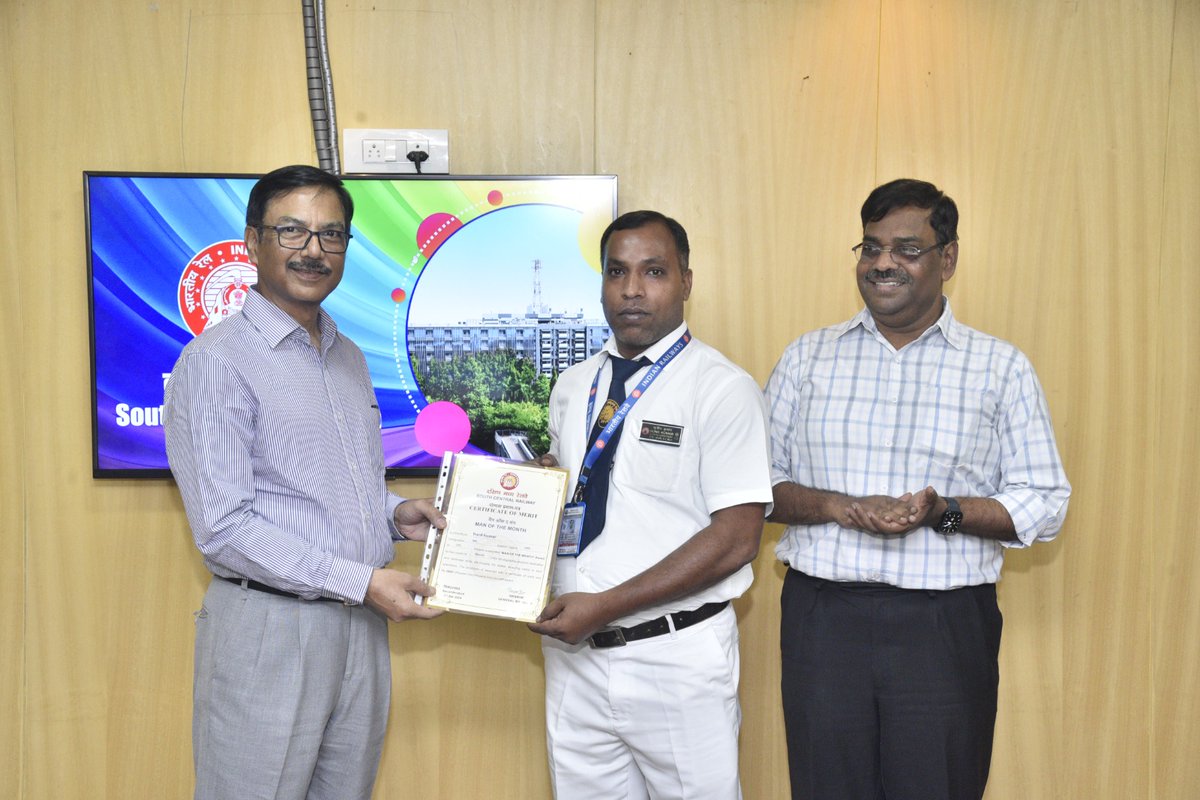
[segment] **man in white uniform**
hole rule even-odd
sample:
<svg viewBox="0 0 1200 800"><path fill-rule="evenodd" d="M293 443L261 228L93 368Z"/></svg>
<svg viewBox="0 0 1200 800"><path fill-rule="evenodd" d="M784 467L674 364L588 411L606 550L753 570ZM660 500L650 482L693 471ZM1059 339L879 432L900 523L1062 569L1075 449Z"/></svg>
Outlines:
<svg viewBox="0 0 1200 800"><path fill-rule="evenodd" d="M739 663L736 618L730 602L748 588L771 495L767 429L762 397L753 379L715 350L689 336L682 314L693 283L686 232L677 222L656 212L638 211L620 216L602 235L602 304L613 335L601 353L563 373L550 400L551 451L542 461L569 467L577 492L569 510L584 507L581 535L567 532L560 539L553 599L531 629L544 636L548 752L553 785L557 798L740 798L737 745L740 716L737 694ZM614 369L627 378L612 383Z"/></svg>

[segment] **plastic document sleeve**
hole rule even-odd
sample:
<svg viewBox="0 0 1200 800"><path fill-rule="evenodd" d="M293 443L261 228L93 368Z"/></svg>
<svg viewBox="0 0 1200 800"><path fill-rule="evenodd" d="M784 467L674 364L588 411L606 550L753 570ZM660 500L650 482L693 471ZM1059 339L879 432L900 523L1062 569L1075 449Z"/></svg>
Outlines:
<svg viewBox="0 0 1200 800"><path fill-rule="evenodd" d="M436 503L448 521L443 531L431 530L422 561L421 577L433 586L435 594L423 601L428 607L533 623L548 600L563 509L567 498L569 474L566 469L544 467L485 456L446 453L440 469Z"/></svg>

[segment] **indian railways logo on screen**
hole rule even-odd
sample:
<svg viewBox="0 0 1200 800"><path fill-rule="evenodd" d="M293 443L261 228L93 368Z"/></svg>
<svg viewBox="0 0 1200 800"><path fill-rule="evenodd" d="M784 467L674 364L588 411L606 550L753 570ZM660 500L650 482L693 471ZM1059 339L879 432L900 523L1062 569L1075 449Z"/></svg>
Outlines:
<svg viewBox="0 0 1200 800"><path fill-rule="evenodd" d="M519 480L518 476L511 472L506 472L500 478L499 483L502 489L511 491L519 485Z"/></svg>
<svg viewBox="0 0 1200 800"><path fill-rule="evenodd" d="M197 334L236 313L240 310L251 285L256 282L257 268L250 262L245 244L241 239L216 242L204 248L191 259L181 275L178 292L179 307L183 320L193 334Z"/></svg>

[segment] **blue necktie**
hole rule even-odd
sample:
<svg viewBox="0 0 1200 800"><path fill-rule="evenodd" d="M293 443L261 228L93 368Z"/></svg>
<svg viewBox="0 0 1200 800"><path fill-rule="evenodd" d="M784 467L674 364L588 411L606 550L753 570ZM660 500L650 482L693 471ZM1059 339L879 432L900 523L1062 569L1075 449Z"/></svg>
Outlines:
<svg viewBox="0 0 1200 800"><path fill-rule="evenodd" d="M594 464L584 492L586 508L580 542L580 553L604 530L608 492L614 454L623 429L623 423L613 434ZM612 375L607 400L601 410L589 439L588 450L593 446L599 434L626 398L625 384L632 375L651 362L644 357L636 361L610 356Z"/></svg>

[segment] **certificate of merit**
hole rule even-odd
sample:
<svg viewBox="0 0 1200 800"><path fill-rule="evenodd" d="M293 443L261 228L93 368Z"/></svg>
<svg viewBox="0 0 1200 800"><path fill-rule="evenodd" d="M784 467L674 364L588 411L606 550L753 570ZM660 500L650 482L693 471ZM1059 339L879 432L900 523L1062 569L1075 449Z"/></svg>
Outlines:
<svg viewBox="0 0 1200 800"><path fill-rule="evenodd" d="M535 621L547 601L560 524L567 493L568 471L482 456L459 454L445 457L439 489L440 506L447 520L446 528L427 542L422 576L433 586L436 593L425 601L429 607L529 622Z"/></svg>

